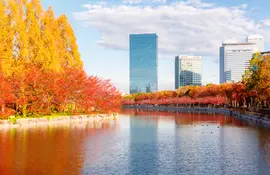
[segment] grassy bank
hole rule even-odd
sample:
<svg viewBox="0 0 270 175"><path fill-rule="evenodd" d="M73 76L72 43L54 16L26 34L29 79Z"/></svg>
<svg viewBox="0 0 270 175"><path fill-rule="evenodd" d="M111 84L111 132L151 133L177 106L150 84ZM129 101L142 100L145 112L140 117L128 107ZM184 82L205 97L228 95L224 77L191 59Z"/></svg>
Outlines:
<svg viewBox="0 0 270 175"><path fill-rule="evenodd" d="M86 114L76 115L72 115L65 113L57 113L59 114L45 115L38 115L26 117L18 116L11 116L7 119L1 119L0 121L0 125L2 124L14 125L28 122L29 123L41 123L60 122L65 121L84 120L90 120L99 118L100 119L113 119L113 120L117 119L118 113L105 114L97 113Z"/></svg>

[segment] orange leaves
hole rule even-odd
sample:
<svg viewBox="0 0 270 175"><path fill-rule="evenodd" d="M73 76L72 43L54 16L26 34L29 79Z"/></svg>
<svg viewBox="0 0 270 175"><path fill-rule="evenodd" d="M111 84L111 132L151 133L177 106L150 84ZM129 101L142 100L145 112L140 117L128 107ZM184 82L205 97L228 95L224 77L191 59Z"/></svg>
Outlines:
<svg viewBox="0 0 270 175"><path fill-rule="evenodd" d="M248 95L245 90L245 85L241 83L234 83L232 84L226 84L218 85L210 84L206 86L188 86L182 87L174 91L166 91L156 92L151 94L147 93L131 94L133 95L126 96L122 102L123 105L142 104L146 104L151 105L155 104L162 105L222 105L231 103L232 100L239 101L243 102Z"/></svg>
<svg viewBox="0 0 270 175"><path fill-rule="evenodd" d="M119 108L120 108L121 102L121 95L119 91L107 80L102 80L96 77L88 77L86 83L86 85L83 90L83 105L88 109L92 109L88 107L92 106L95 110L96 110L100 112L107 112L114 111Z"/></svg>
<svg viewBox="0 0 270 175"><path fill-rule="evenodd" d="M4 3L0 3L0 26L1 30L0 35L0 108L4 111L9 111L3 108L8 108L16 111L16 113L25 116L29 114L50 114L56 112L72 112L87 112L91 111L110 112L120 107L121 98L120 94L112 84L107 80L102 80L96 77L90 77L86 75L83 69L83 64L78 49L74 32L65 15L60 16L59 18L55 17L53 10L50 8L46 11L43 10L39 0L22 1L8 0Z"/></svg>
<svg viewBox="0 0 270 175"><path fill-rule="evenodd" d="M197 104L206 105L210 104L213 105L223 105L228 103L228 101L226 97L218 96L214 97L199 98L195 99L188 97L175 98L159 99L147 99L139 101L129 100L123 100L122 104L127 105L141 104L146 105L156 105L154 104L161 105L193 105Z"/></svg>
<svg viewBox="0 0 270 175"><path fill-rule="evenodd" d="M4 77L1 72L0 75L0 106L4 104L12 103L13 102L15 97L14 98L14 94L12 94L12 89L13 89L11 85L8 80L4 78Z"/></svg>
<svg viewBox="0 0 270 175"><path fill-rule="evenodd" d="M72 70L65 70L67 71L62 73L54 72L45 72L40 69L33 67L28 67L24 74L15 76L9 81L0 74L0 109L2 104L10 109L5 111L10 113L11 108L15 110L17 114L34 114L51 114L57 112L67 112L66 110L67 106L72 105L73 107L72 111L67 111L74 113L106 112L112 112L120 108L121 96L115 87L107 80L102 80L96 77L88 77L84 71ZM4 115L7 113L1 113L0 115Z"/></svg>
<svg viewBox="0 0 270 175"><path fill-rule="evenodd" d="M266 55L264 56L259 53L256 53L252 59L250 63L251 63L249 69L243 77L244 77L243 83L244 82L246 86L246 90L253 91L253 98L256 97L256 101L260 101L269 100L270 98L268 91L270 87L270 56Z"/></svg>

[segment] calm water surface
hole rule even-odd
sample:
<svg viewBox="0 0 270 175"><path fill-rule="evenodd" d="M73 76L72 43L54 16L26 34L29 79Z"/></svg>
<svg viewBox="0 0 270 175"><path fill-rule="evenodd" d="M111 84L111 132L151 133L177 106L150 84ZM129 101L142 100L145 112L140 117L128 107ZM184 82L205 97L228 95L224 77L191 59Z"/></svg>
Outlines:
<svg viewBox="0 0 270 175"><path fill-rule="evenodd" d="M89 124L67 124L59 126L41 127L26 129L0 130L0 175L29 175L42 174L46 175L83 174L95 174L99 175L108 174L122 175L127 174L132 174L136 175L145 174L158 174L211 175L230 175L235 174L266 175L270 175L270 130L266 128L252 125L231 117L215 114L170 113L164 112L142 112L129 110L124 112L118 121L109 121L101 123Z"/></svg>

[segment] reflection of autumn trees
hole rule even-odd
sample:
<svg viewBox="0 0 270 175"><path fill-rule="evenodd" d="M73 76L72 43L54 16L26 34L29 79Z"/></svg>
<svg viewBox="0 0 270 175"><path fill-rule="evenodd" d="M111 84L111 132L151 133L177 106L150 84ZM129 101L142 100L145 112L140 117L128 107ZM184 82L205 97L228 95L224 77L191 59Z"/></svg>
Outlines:
<svg viewBox="0 0 270 175"><path fill-rule="evenodd" d="M218 124L222 126L224 125L241 126L245 126L245 124L239 120L230 116L226 116L219 114L204 114L188 113L190 114L180 113L182 114L178 114L175 118L175 123L178 125L188 124L205 123L214 123Z"/></svg>
<svg viewBox="0 0 270 175"><path fill-rule="evenodd" d="M262 149L262 153L261 153L267 164L270 165L270 133L269 129L262 129L258 131L259 145Z"/></svg>
<svg viewBox="0 0 270 175"><path fill-rule="evenodd" d="M0 133L0 155L1 159L0 164L0 174L18 174L22 175L37 174L48 174L52 175L67 174L81 174L80 169L84 167L85 155L85 142L89 136L97 136L105 132L111 133L113 131L117 128L116 121L106 121L102 123L76 124L72 126L68 125L33 128L29 129L15 129L6 131Z"/></svg>
<svg viewBox="0 0 270 175"><path fill-rule="evenodd" d="M14 141L15 143L14 135L16 131L14 130L10 130L12 131L4 130L6 131L1 131L0 138L0 158L1 156L0 165L0 174L15 174L14 169L10 166L14 157L16 156L14 151L15 147Z"/></svg>
<svg viewBox="0 0 270 175"><path fill-rule="evenodd" d="M174 120L177 125L189 124L202 123L206 122L217 123L221 125L230 125L241 126L245 126L245 124L240 120L230 116L225 116L221 114L217 114L197 113L177 112L157 111L152 110L146 111L147 110L129 109L124 109L121 113L133 116L148 116L152 117L150 119L154 118L154 120L160 120L158 119L167 120ZM143 117L146 118L148 117Z"/></svg>

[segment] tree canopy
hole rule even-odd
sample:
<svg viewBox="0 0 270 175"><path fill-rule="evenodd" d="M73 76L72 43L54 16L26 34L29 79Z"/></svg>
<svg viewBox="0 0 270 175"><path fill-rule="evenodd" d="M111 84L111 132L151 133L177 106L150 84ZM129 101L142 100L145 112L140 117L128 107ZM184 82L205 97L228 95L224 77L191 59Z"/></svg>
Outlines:
<svg viewBox="0 0 270 175"><path fill-rule="evenodd" d="M99 78L87 75L83 69L83 63L80 56L76 39L74 32L65 15L56 17L51 7L47 10L43 9L39 0L5 0L0 2L0 26L1 30L0 35L0 107L1 111L0 116L8 116L12 114L27 116L30 115L50 114L58 112L83 113L96 112L110 112L119 107L121 98L120 94L110 82Z"/></svg>

